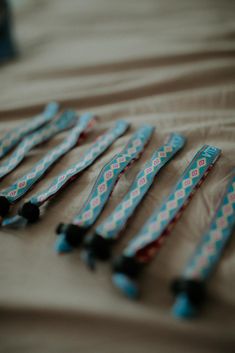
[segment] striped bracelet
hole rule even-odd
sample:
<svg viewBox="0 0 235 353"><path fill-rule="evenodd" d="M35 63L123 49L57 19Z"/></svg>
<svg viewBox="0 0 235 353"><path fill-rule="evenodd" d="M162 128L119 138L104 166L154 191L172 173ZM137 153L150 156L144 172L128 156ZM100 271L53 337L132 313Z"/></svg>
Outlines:
<svg viewBox="0 0 235 353"><path fill-rule="evenodd" d="M54 197L68 184L75 179L86 169L95 162L96 159L100 156L121 136L125 133L129 126L127 122L123 120L120 120L116 122L115 126L106 133L100 136L97 141L93 143L89 149L77 163L72 165L57 176L53 180L50 186L46 189L33 196L29 201L25 202L19 211L19 214L11 218L6 219L2 221L2 226L13 227L17 227L26 225L28 223L32 223L38 220L40 213L40 208L45 202Z"/></svg>
<svg viewBox="0 0 235 353"><path fill-rule="evenodd" d="M214 268L219 261L224 248L232 234L235 224L235 168L232 172L232 177L228 184L225 192L210 224L209 228L202 238L194 254L186 267L182 277L172 282L172 290L176 297L176 301L173 309L173 313L176 317L187 318L195 316L198 312L198 308L205 298L205 283L210 276Z"/></svg>
<svg viewBox="0 0 235 353"><path fill-rule="evenodd" d="M71 111L66 111L38 130L30 134L23 139L18 146L11 156L6 159L0 166L0 180L4 178L8 174L16 168L23 160L29 151L35 147L47 141L57 134L65 130L70 128L76 124L77 118L75 112Z"/></svg>
<svg viewBox="0 0 235 353"><path fill-rule="evenodd" d="M134 239L132 239L124 250L122 255L116 259L113 265L113 282L124 294L131 298L136 298L139 294L138 283L134 281L145 264L151 260L160 248L166 236L177 221L196 190L205 178L218 158L221 152L218 148L212 146L204 145L196 154L167 198L159 208L152 215Z"/></svg>
<svg viewBox="0 0 235 353"><path fill-rule="evenodd" d="M152 156L150 160L145 164L143 169L138 173L127 194L110 215L96 228L94 233L86 238L84 244L85 249L83 257L90 267L94 268L95 262L95 258L105 260L111 257L111 247L118 238L121 232L125 227L129 219L134 213L138 205L139 205L152 184L156 175L164 166L169 161L173 158L178 151L182 149L185 143L185 138L178 134L173 133L169 137L164 145L159 148Z"/></svg>
<svg viewBox="0 0 235 353"><path fill-rule="evenodd" d="M86 133L90 128L92 126L95 119L94 115L88 113L84 113L80 118L78 122L61 144L57 146L48 153L27 172L24 176L20 178L10 186L4 190L0 191L0 217L5 217L9 211L11 205L22 198L32 187L34 185L42 178L51 166L57 162L57 161L74 147L75 147L82 134Z"/></svg>
<svg viewBox="0 0 235 353"><path fill-rule="evenodd" d="M44 112L43 112L35 117L30 119L28 122L21 125L15 128L10 131L4 135L0 141L0 158L1 158L7 154L10 150L18 144L20 140L26 136L28 134L36 130L52 119L57 114L59 107L59 105L55 102L51 102L45 107Z"/></svg>
<svg viewBox="0 0 235 353"><path fill-rule="evenodd" d="M67 225L61 223L57 228L57 233L58 235L56 243L56 250L59 252L68 252L80 245L86 233L94 223L100 214L108 200L109 197L118 179L131 162L138 158L138 157L151 137L154 129L152 126L144 125L135 133L131 137L127 144L121 152L113 157L102 169L94 185L90 194L78 214L74 219L72 223Z"/></svg>

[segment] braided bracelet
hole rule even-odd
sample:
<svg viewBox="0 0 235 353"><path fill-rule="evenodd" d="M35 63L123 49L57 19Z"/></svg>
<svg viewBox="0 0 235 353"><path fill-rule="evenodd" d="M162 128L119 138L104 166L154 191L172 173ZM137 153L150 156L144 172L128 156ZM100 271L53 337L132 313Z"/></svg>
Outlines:
<svg viewBox="0 0 235 353"><path fill-rule="evenodd" d="M57 134L61 132L74 126L77 121L77 117L74 111L67 111L62 114L38 130L27 136L22 140L16 149L9 158L8 158L1 164L0 169L0 180L4 178L8 174L16 168L23 160L29 151L38 145L42 144L42 143L47 141Z"/></svg>
<svg viewBox="0 0 235 353"><path fill-rule="evenodd" d="M118 238L121 232L125 227L129 219L134 213L137 207L141 202L147 192L152 184L156 175L177 152L182 149L185 143L185 138L178 134L173 133L169 137L164 145L159 148L152 156L150 160L145 164L143 169L138 173L129 190L126 195L113 211L95 230L93 234L85 238L84 246L85 250L83 256L89 266L94 268L95 262L95 257L104 260L109 258L111 254L111 247Z"/></svg>
<svg viewBox="0 0 235 353"><path fill-rule="evenodd" d="M80 245L86 233L96 220L107 202L110 195L118 179L127 166L138 157L143 150L150 138L154 129L152 126L144 125L135 133L131 137L127 144L121 152L113 157L110 162L103 167L94 185L90 194L78 214L74 219L72 223L67 225L61 223L57 228L57 233L58 235L56 243L56 250L59 252L67 252L72 251L73 248Z"/></svg>
<svg viewBox="0 0 235 353"><path fill-rule="evenodd" d="M48 153L27 172L24 176L20 178L10 186L0 192L0 217L5 217L9 211L11 204L15 203L27 193L45 174L51 166L57 162L57 161L74 147L76 146L81 135L87 132L93 124L95 117L89 113L84 113L80 118L77 124L71 131L61 144L57 146Z"/></svg>
<svg viewBox="0 0 235 353"><path fill-rule="evenodd" d="M51 120L57 114L59 107L59 105L55 102L50 102L45 108L44 112L31 119L25 123L15 128L10 131L4 135L0 141L0 158L1 158L7 154L11 149L17 145L22 138L23 138L28 134L36 130L43 125Z"/></svg>
<svg viewBox="0 0 235 353"><path fill-rule="evenodd" d="M95 162L95 160L105 152L119 137L123 135L130 125L126 121L120 120L116 122L115 126L106 133L100 136L97 141L93 143L89 149L77 163L72 165L57 176L53 180L50 186L46 189L33 196L29 201L25 202L19 211L18 215L11 218L6 219L2 221L2 226L13 227L17 227L26 225L28 223L32 223L38 220L40 213L40 208L45 202L54 197L69 183L76 179L82 172Z"/></svg>
<svg viewBox="0 0 235 353"><path fill-rule="evenodd" d="M217 148L212 146L204 145L197 153L165 201L152 215L134 239L132 239L123 252L123 255L117 258L113 265L113 283L126 295L131 298L136 298L139 294L138 283L134 280L138 275L142 269L155 255L161 246L166 236L177 221L194 193L200 185L218 158L221 151Z"/></svg>
<svg viewBox="0 0 235 353"><path fill-rule="evenodd" d="M235 224L235 168L232 172L232 177L228 184L225 192L222 198L218 208L214 215L208 230L204 235L195 252L185 269L182 277L173 281L171 289L176 296L176 301L172 311L176 317L187 318L195 316L198 312L198 308L205 298L205 285L207 280L210 276L214 268L219 261L224 248L232 234Z"/></svg>

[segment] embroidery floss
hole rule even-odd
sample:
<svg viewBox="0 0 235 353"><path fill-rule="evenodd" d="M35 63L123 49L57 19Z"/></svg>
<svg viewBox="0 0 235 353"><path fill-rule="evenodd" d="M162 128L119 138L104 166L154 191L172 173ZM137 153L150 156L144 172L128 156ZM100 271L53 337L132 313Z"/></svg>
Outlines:
<svg viewBox="0 0 235 353"><path fill-rule="evenodd" d="M159 148L152 156L150 160L146 162L143 169L138 173L129 190L126 195L113 211L95 230L93 234L85 238L84 247L85 248L83 257L89 266L94 268L95 262L95 257L104 260L109 258L111 254L111 247L119 237L120 233L125 227L129 219L134 213L138 205L139 205L152 184L157 174L175 155L178 151L182 149L185 143L185 138L178 134L173 133L169 137L164 145Z"/></svg>
<svg viewBox="0 0 235 353"><path fill-rule="evenodd" d="M70 225L60 224L57 229L58 238L56 244L56 250L59 252L67 252L72 251L73 248L79 246L89 228L92 226L100 214L106 203L117 181L121 174L133 160L137 159L140 154L151 137L154 129L152 126L144 125L135 133L131 137L127 144L121 152L113 157L112 160L103 167L95 183L89 196L78 214Z"/></svg>
<svg viewBox="0 0 235 353"><path fill-rule="evenodd" d="M61 132L74 126L77 121L77 117L75 112L71 111L65 111L65 112L35 132L27 136L21 141L19 145L9 158L8 157L0 167L0 180L4 178L8 174L16 168L22 161L30 150L39 145L47 141L57 134Z"/></svg>
<svg viewBox="0 0 235 353"><path fill-rule="evenodd" d="M40 207L48 200L56 195L62 189L69 183L76 179L80 174L82 172L95 162L96 159L100 156L121 136L125 133L129 126L127 122L123 120L120 120L116 122L115 126L106 133L100 136L97 141L93 143L89 149L77 163L72 165L61 173L56 177L55 177L50 186L46 189L33 196L29 201L25 202L19 211L19 214L11 218L6 219L2 221L2 226L11 227L17 227L26 225L28 223L32 223L38 220L40 213Z"/></svg>
<svg viewBox="0 0 235 353"><path fill-rule="evenodd" d="M19 200L42 178L48 170L54 164L63 156L73 148L75 147L82 134L85 134L90 128L93 124L95 120L95 116L89 113L85 113L80 117L78 122L76 126L72 129L62 143L57 146L48 153L27 172L24 176L20 178L9 187L5 189L0 192L0 217L5 217L9 210L11 205Z"/></svg>
<svg viewBox="0 0 235 353"><path fill-rule="evenodd" d="M198 152L184 172L164 203L152 215L140 231L135 238L133 238L124 250L122 255L114 261L113 270L113 283L126 295L131 298L136 298L139 294L137 282L133 280L138 276L144 265L148 263L154 256L161 246L166 236L183 211L190 199L202 182L218 158L221 152L218 148L212 146L204 145Z"/></svg>
<svg viewBox="0 0 235 353"><path fill-rule="evenodd" d="M47 105L42 113L31 119L25 123L15 128L10 131L4 135L0 141L0 158L4 157L10 150L18 144L20 140L21 140L28 134L36 130L51 120L58 112L59 107L58 103L54 102L52 102Z"/></svg>
<svg viewBox="0 0 235 353"><path fill-rule="evenodd" d="M176 300L173 309L174 316L182 318L190 318L196 315L200 306L205 298L205 289L206 283L216 265L219 261L224 248L232 234L235 224L235 169L233 169L231 178L228 184L225 192L210 224L209 228L204 235L195 252L185 269L181 277L173 281L171 289L176 296Z"/></svg>

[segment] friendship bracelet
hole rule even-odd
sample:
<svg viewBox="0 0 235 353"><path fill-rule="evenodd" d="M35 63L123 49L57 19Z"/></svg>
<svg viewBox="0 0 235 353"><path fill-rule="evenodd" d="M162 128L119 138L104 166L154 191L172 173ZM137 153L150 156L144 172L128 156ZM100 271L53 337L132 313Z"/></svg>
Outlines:
<svg viewBox="0 0 235 353"><path fill-rule="evenodd" d="M74 180L86 169L95 162L96 159L100 156L121 136L125 133L129 126L129 123L123 120L120 120L116 122L115 126L106 133L100 136L97 141L93 143L89 149L77 163L72 165L57 176L53 180L50 186L46 189L33 196L28 202L25 202L19 211L18 215L14 216L14 217L3 220L2 226L11 227L17 227L26 225L28 223L32 223L37 221L40 215L40 208L45 202L54 197L61 190L68 184Z"/></svg>
<svg viewBox="0 0 235 353"><path fill-rule="evenodd" d="M116 287L120 289L124 294L131 298L136 298L139 294L138 284L134 280L138 275L142 269L155 255L161 246L165 238L177 221L193 195L211 169L218 158L221 152L218 148L212 146L204 145L197 153L165 201L152 215L134 239L132 239L124 250L123 255L117 258L113 265L113 281Z"/></svg>
<svg viewBox="0 0 235 353"><path fill-rule="evenodd" d="M59 107L58 103L54 102L50 102L45 108L44 112L31 119L25 123L15 128L10 131L4 135L0 141L0 158L1 158L7 154L10 150L18 144L18 142L28 134L36 130L52 119L57 114Z"/></svg>
<svg viewBox="0 0 235 353"><path fill-rule="evenodd" d="M48 153L27 172L24 176L20 178L9 187L5 189L0 192L0 217L5 217L9 211L11 205L17 201L25 195L43 176L53 164L54 164L63 156L73 148L75 147L82 134L85 134L90 128L93 124L95 119L94 115L89 113L85 113L80 117L78 123L69 133L62 143L57 146Z"/></svg>
<svg viewBox="0 0 235 353"><path fill-rule="evenodd" d="M111 247L118 238L120 233L125 227L129 219L133 214L152 184L156 175L164 166L167 162L171 160L178 151L182 149L185 143L185 138L178 134L173 133L169 137L164 145L159 148L152 156L150 160L145 164L143 169L138 173L127 194L110 215L97 227L92 235L85 238L85 242L84 244L86 255L84 253L84 259L86 259L88 264L94 268L95 262L95 258L98 258L102 260L107 260L111 255Z"/></svg>
<svg viewBox="0 0 235 353"><path fill-rule="evenodd" d="M57 117L55 119L36 131L25 137L20 143L16 149L9 158L6 159L0 166L0 180L4 178L8 174L16 168L22 161L30 150L39 145L47 141L57 134L65 130L70 128L76 124L77 118L75 112L71 111L65 111L64 113Z"/></svg>
<svg viewBox="0 0 235 353"><path fill-rule="evenodd" d="M186 318L190 318L196 315L199 307L205 298L205 285L207 280L220 258L223 250L228 241L231 236L235 226L235 168L232 172L232 177L227 186L226 191L223 196L218 208L214 215L208 230L203 237L190 261L186 267L184 272L181 278L175 280L172 284L172 290L176 297L176 301L173 310L173 314L177 317Z"/></svg>
<svg viewBox="0 0 235 353"><path fill-rule="evenodd" d="M80 245L86 233L94 223L103 209L117 181L121 174L128 166L132 162L137 159L152 135L154 128L148 125L144 125L135 133L131 137L127 144L121 152L113 157L110 162L103 167L94 185L90 194L78 214L74 219L72 223L67 225L61 223L57 228L58 237L56 243L56 249L59 253L72 251L73 248Z"/></svg>

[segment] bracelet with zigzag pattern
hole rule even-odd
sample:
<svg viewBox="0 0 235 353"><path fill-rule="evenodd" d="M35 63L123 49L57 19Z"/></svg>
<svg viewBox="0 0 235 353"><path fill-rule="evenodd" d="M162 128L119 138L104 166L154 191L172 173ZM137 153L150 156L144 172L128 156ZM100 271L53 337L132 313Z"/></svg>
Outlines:
<svg viewBox="0 0 235 353"><path fill-rule="evenodd" d="M0 143L0 158L4 157L10 150L18 144L20 140L26 136L28 134L36 130L51 120L57 114L59 107L58 103L52 102L47 105L42 113L30 119L29 120L28 122L21 125L13 129L7 133L1 138Z"/></svg>
<svg viewBox="0 0 235 353"><path fill-rule="evenodd" d="M29 151L35 147L49 140L57 134L65 130L70 128L76 124L77 118L75 112L71 111L66 111L44 126L36 131L28 135L21 141L16 149L0 166L0 180L2 179L16 168L23 160Z"/></svg>
<svg viewBox="0 0 235 353"><path fill-rule="evenodd" d="M84 245L85 248L83 257L91 268L94 268L95 262L95 258L99 258L103 260L108 259L111 255L111 247L118 238L121 232L125 227L128 221L135 211L137 207L141 202L148 191L158 173L175 155L178 151L182 149L185 143L185 138L178 134L173 133L169 137L164 145L159 148L145 164L144 167L137 175L124 198L117 206L111 214L96 228L94 233L86 237Z"/></svg>
<svg viewBox="0 0 235 353"><path fill-rule="evenodd" d="M155 255L160 248L173 226L177 221L195 192L211 169L218 158L221 152L218 148L212 146L204 145L196 154L167 198L162 204L153 214L145 224L138 234L132 239L124 250L122 255L115 261L113 269L114 270L113 281L116 286L126 295L133 298L139 295L138 285L132 278L137 277L144 264L148 263Z"/></svg>
<svg viewBox="0 0 235 353"><path fill-rule="evenodd" d="M210 276L214 268L219 261L222 254L223 250L232 234L235 226L235 168L232 171L232 176L228 184L225 192L210 224L209 228L205 233L185 269L181 277L172 282L172 290L176 297L176 301L173 308L173 312L176 317L187 318L193 317L197 314L199 305L201 304L205 297L205 285L207 280Z"/></svg>
<svg viewBox="0 0 235 353"><path fill-rule="evenodd" d="M102 135L92 144L87 152L82 156L78 162L72 165L57 176L53 180L49 187L45 189L33 196L26 202L22 206L19 211L19 214L11 218L6 219L2 221L2 226L11 227L16 227L23 226L28 223L32 223L38 220L40 213L40 208L45 202L54 197L68 184L74 180L86 169L94 163L96 159L100 156L121 136L125 133L129 126L127 122L123 120L120 120L116 122L115 126L106 133Z"/></svg>
<svg viewBox="0 0 235 353"><path fill-rule="evenodd" d="M21 199L46 173L59 159L67 153L73 148L77 145L79 139L83 135L88 131L93 124L95 117L89 113L85 113L80 117L78 122L74 128L70 131L68 135L63 142L54 148L49 152L26 173L10 186L0 192L0 216L5 217L9 211L11 205Z"/></svg>
<svg viewBox="0 0 235 353"><path fill-rule="evenodd" d="M58 236L56 244L56 248L58 252L67 252L80 245L83 239L85 234L94 223L100 214L108 200L114 187L120 176L133 161L138 158L142 151L144 150L145 146L150 139L154 129L152 126L144 125L135 133L131 137L127 144L121 152L113 157L102 169L93 187L91 192L77 216L76 215L71 224L67 225L61 224L57 229Z"/></svg>

